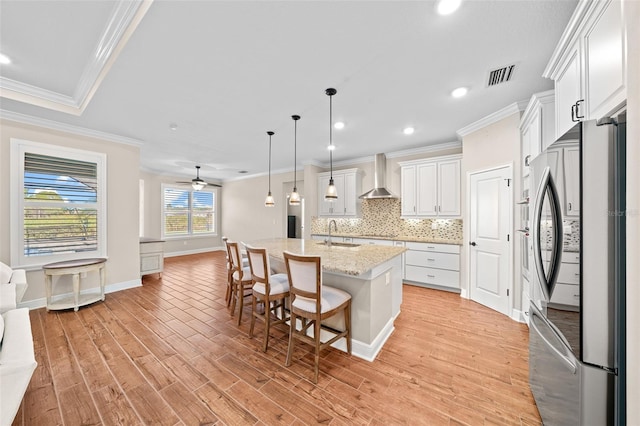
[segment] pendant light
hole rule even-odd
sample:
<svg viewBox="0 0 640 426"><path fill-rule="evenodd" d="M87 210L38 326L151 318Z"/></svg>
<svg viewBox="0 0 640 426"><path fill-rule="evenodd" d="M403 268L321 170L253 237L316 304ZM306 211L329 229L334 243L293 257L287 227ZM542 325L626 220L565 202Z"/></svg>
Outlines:
<svg viewBox="0 0 640 426"><path fill-rule="evenodd" d="M332 96L336 94L337 92L335 88L328 88L325 92L329 97L330 104L329 117L329 147L328 147L330 154L330 180L325 195L325 201L333 202L338 200L337 190L335 186L332 174L332 154L334 147L332 141L332 129L333 125L332 120Z"/></svg>
<svg viewBox="0 0 640 426"><path fill-rule="evenodd" d="M269 177L268 192L267 196L265 200L265 206L268 207L274 207L275 204L274 199L271 192L271 174L270 176L271 170L271 138L274 133L273 131L266 131L269 136L269 173Z"/></svg>
<svg viewBox="0 0 640 426"><path fill-rule="evenodd" d="M297 143L297 122L301 117L298 115L292 115L292 119L294 120L294 184L293 191L290 196L289 201L289 205L300 205L300 196L297 191L296 170Z"/></svg>

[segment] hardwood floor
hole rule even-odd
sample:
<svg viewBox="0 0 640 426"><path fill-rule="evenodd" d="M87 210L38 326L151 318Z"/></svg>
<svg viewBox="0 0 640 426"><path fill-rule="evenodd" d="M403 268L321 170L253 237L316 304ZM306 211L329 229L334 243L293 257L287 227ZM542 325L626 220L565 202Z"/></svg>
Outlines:
<svg viewBox="0 0 640 426"><path fill-rule="evenodd" d="M373 364L331 348L322 354L318 384L311 384L313 357L304 344L297 348L291 368L284 367L287 345L286 328L274 328L267 353L261 352L262 327L258 324L254 339L247 338L251 307L246 307L241 327L237 327L224 302L226 272L223 252L167 258L162 279L145 275L142 287L108 294L106 300L74 311L47 312L43 309L31 311L32 328L38 365L13 425L158 424L297 425L319 423L335 425L446 424L470 424L532 425L541 423L528 383L528 327L455 294L405 285L402 311L396 322L396 329Z"/></svg>

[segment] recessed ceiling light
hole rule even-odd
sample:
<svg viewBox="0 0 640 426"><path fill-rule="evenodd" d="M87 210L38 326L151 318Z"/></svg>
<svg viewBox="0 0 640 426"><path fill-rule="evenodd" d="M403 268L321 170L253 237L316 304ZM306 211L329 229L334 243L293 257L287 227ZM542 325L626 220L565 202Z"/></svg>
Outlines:
<svg viewBox="0 0 640 426"><path fill-rule="evenodd" d="M179 126L175 123L170 123L169 128L171 129L169 130L176 131L178 127Z"/></svg>
<svg viewBox="0 0 640 426"><path fill-rule="evenodd" d="M0 53L0 64L5 65L9 64L11 63L11 59L7 56L4 54Z"/></svg>
<svg viewBox="0 0 640 426"><path fill-rule="evenodd" d="M454 12L459 8L461 4L461 0L440 0L437 5L437 12L441 15L448 15Z"/></svg>
<svg viewBox="0 0 640 426"><path fill-rule="evenodd" d="M456 98L459 98L464 96L467 94L468 90L466 87L459 87L451 92L451 95Z"/></svg>
<svg viewBox="0 0 640 426"><path fill-rule="evenodd" d="M403 129L403 133L406 135L410 135L414 133L415 129L412 127L407 127Z"/></svg>
<svg viewBox="0 0 640 426"><path fill-rule="evenodd" d="M345 123L343 122L337 122L335 123L334 124L334 128L340 130L338 129L343 129L345 127Z"/></svg>
<svg viewBox="0 0 640 426"><path fill-rule="evenodd" d="M327 149L331 151L335 150L335 145L331 144L332 145L328 145L327 148Z"/></svg>

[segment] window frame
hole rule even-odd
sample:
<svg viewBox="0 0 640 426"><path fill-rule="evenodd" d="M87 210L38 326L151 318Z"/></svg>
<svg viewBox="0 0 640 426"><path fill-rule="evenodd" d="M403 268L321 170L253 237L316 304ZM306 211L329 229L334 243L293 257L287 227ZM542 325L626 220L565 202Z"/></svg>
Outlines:
<svg viewBox="0 0 640 426"><path fill-rule="evenodd" d="M10 138L10 198L11 202L10 215L10 238L12 267L30 270L37 269L48 263L92 257L107 258L107 246L107 156L103 153L26 140ZM24 211L25 207L24 190L25 156L27 152L43 155L96 163L97 193L96 209L97 213L98 250L74 253L28 256L24 254Z"/></svg>
<svg viewBox="0 0 640 426"><path fill-rule="evenodd" d="M182 185L162 183L161 188L160 202L161 206L161 238L165 240L173 240L199 238L215 237L218 236L218 208L219 192L217 187L207 186L198 191L194 190L191 186L187 187ZM166 217L165 210L165 191L168 189L174 189L180 191L184 191L189 193L188 222L188 233L177 235L167 235L165 232L165 221ZM213 194L213 221L214 231L203 233L193 233L192 225L193 217L193 192L208 192Z"/></svg>

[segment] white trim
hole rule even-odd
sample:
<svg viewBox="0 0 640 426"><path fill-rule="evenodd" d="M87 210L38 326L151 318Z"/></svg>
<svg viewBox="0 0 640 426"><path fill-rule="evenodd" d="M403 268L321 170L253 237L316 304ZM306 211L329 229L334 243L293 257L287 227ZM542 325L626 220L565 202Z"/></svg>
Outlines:
<svg viewBox="0 0 640 426"><path fill-rule="evenodd" d="M511 161L510 163L495 166L484 169L467 172L467 198L465 216L467 221L471 222L471 186L470 181L472 175L506 169L511 182L507 205L509 213L509 223L508 228L510 237L507 262L508 268L508 279L507 290L509 291L507 312L506 315L513 310L515 297L514 290L514 267L513 263L514 257L514 213L514 190L515 186L514 177L514 165ZM466 268L468 299L473 300L471 294L472 294L471 273L471 258L468 246L463 245L463 250L466 250ZM469 225L469 232L468 237L471 238L471 230Z"/></svg>
<svg viewBox="0 0 640 426"><path fill-rule="evenodd" d="M495 123L514 114L519 113L525 109L528 101L519 101L521 102L516 102L483 118L460 129L456 132L461 138L466 136L487 126Z"/></svg>
<svg viewBox="0 0 640 426"><path fill-rule="evenodd" d="M554 89L546 91L533 94L528 103L522 115L519 128L522 130L528 125L538 111L539 107L545 104L552 103L555 101L555 91Z"/></svg>
<svg viewBox="0 0 640 426"><path fill-rule="evenodd" d="M144 143L143 141L108 133L63 123L55 121L14 112L6 110L0 109L0 118L15 122L37 126L53 130L61 131L78 135L85 136L132 146L141 147Z"/></svg>
<svg viewBox="0 0 640 426"><path fill-rule="evenodd" d="M394 318L390 318L389 320L375 338L372 343L368 344L352 338L352 355L370 362L374 361L383 346L395 329L394 326ZM346 343L344 339L340 339L332 344L331 346L342 351L347 352Z"/></svg>
<svg viewBox="0 0 640 426"><path fill-rule="evenodd" d="M526 319L525 321L525 316L522 310L517 309L513 308L511 312L510 318L515 321L518 322L522 323L527 324Z"/></svg>
<svg viewBox="0 0 640 426"><path fill-rule="evenodd" d="M107 257L107 224L108 218L107 187L107 155L103 153L83 150L12 138L10 138L10 221L11 263L16 268L31 270L49 262L75 259L90 255L94 257ZM96 204L98 215L98 251L92 252L25 257L24 253L24 199L23 195L24 187L24 156L27 151L32 151L42 154L57 157L67 157L78 160L96 163L97 167L98 198Z"/></svg>
<svg viewBox="0 0 640 426"><path fill-rule="evenodd" d="M132 288L141 287L142 283L140 278L132 280L110 284L105 286L105 294L112 293ZM21 302L17 308L28 308L31 310L46 307L46 298L40 298ZM86 289L80 292L83 294L93 293L99 288L94 288ZM55 296L56 298L63 297L73 297L73 293L69 293Z"/></svg>
<svg viewBox="0 0 640 426"><path fill-rule="evenodd" d="M408 166L412 165L429 163L456 160L461 160L464 156L461 154L455 154L451 155L433 157L430 157L422 159L410 160L399 162L398 163L399 166Z"/></svg>
<svg viewBox="0 0 640 426"><path fill-rule="evenodd" d="M385 155L388 158L395 158L416 155L425 154L444 150L453 149L462 149L462 142L458 140L434 145L430 145L422 147L391 152Z"/></svg>
<svg viewBox="0 0 640 426"><path fill-rule="evenodd" d="M545 69L542 74L542 77L555 79L564 61L562 60L566 57L582 29L587 16L592 12L593 6L598 2L590 0L583 0L578 3L566 27L551 56Z"/></svg>
<svg viewBox="0 0 640 426"><path fill-rule="evenodd" d="M119 0L111 14L94 52L87 64L72 96L62 94L21 82L0 77L0 95L6 98L78 116L81 115L100 85L109 70L148 10L153 0Z"/></svg>

